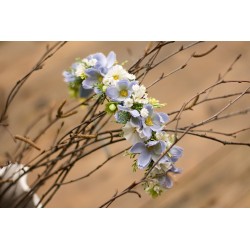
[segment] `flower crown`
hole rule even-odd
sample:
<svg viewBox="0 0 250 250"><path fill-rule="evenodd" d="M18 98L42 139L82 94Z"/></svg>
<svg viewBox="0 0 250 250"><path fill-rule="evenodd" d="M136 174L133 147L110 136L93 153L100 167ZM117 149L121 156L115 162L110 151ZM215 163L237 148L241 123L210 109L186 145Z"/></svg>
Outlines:
<svg viewBox="0 0 250 250"><path fill-rule="evenodd" d="M165 124L169 121L168 115L161 112L155 112L155 109L165 106L154 98L149 97L145 86L141 85L136 79L135 75L131 74L121 65L117 63L115 53L111 51L107 57L101 53L93 54L83 59L76 59L76 62L71 66L69 70L63 72L64 80L68 85L71 97L87 97L94 91L96 95L107 101L105 109L107 113L113 114L117 123L122 124L123 137L133 145L127 153L132 159L138 154L138 158L134 160L133 168L145 170L147 177L144 183L144 188L152 197L156 197L165 190L173 186L173 182L170 174L175 174L180 173L180 169L175 166L175 162L182 156L183 149L178 146L174 145L175 139L164 131Z"/></svg>

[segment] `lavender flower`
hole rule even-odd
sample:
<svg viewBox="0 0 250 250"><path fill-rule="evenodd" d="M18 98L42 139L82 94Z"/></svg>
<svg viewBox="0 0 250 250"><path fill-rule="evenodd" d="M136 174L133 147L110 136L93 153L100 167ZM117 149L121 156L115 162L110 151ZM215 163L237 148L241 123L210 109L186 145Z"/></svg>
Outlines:
<svg viewBox="0 0 250 250"><path fill-rule="evenodd" d="M173 184L173 180L171 178L168 174L164 174L166 175L159 176L157 179L161 187L166 188L164 189L171 188L172 188Z"/></svg>
<svg viewBox="0 0 250 250"><path fill-rule="evenodd" d="M141 120L142 126L142 131L145 137L147 137L149 140L152 136L152 131L156 131L154 132L161 131L163 127L163 126L168 120L169 119L167 115L164 113L160 113L154 112L153 107L152 105L148 104L146 104L141 111L141 116L142 116ZM136 122L139 123L139 121Z"/></svg>
<svg viewBox="0 0 250 250"><path fill-rule="evenodd" d="M165 151L166 146L165 142L161 141L150 141L146 144L141 142L136 143L130 150L131 153L140 154L140 155L137 162L139 168L142 169L146 168L150 163L152 159L155 162L159 159L161 154ZM166 156L165 156L159 161L162 162L163 162L167 160Z"/></svg>
<svg viewBox="0 0 250 250"><path fill-rule="evenodd" d="M82 82L83 88L88 89L94 89L96 93L100 93L100 90L97 85L102 83L103 78L110 68L112 67L116 60L116 56L114 52L112 50L108 55L106 58L102 53L98 53L91 55L86 59L89 60L95 60L95 62L94 66L86 69L85 71L86 79Z"/></svg>
<svg viewBox="0 0 250 250"><path fill-rule="evenodd" d="M96 61L94 68L98 70L100 73L100 74L104 76L106 73L107 75L108 69L109 69L113 66L116 60L116 54L112 51L108 54L107 58L103 53L98 53L88 56L87 58L89 61L95 59Z"/></svg>
<svg viewBox="0 0 250 250"><path fill-rule="evenodd" d="M174 145L169 151L169 153L171 161L175 163L182 155L183 153L183 149L181 147Z"/></svg>
<svg viewBox="0 0 250 250"><path fill-rule="evenodd" d="M70 68L69 70L65 71L64 70L62 74L64 78L65 83L66 82L67 83L71 83L75 82L77 77L76 78L76 74L75 76L76 69L79 63L73 63Z"/></svg>
<svg viewBox="0 0 250 250"><path fill-rule="evenodd" d="M67 83L74 82L76 79L76 75L75 77L74 71L73 73L70 69L70 71L64 71L63 73L64 81Z"/></svg>
<svg viewBox="0 0 250 250"><path fill-rule="evenodd" d="M168 173L172 173L177 174L181 173L181 171L179 168L175 167L173 163L171 162L163 162L158 164L157 164L151 172L150 174L150 178L160 185L160 187L167 189L172 187L173 185L173 181L171 177Z"/></svg>
<svg viewBox="0 0 250 250"><path fill-rule="evenodd" d="M84 64L81 62L77 62L73 64L72 64L71 68L67 71L65 71L63 72L64 80L68 85L70 96L75 98L79 97L82 98L86 98L90 96L91 93L92 95L93 90L85 89L83 89L82 85L82 81L85 76L84 73L82 73L85 68L85 64Z"/></svg>
<svg viewBox="0 0 250 250"><path fill-rule="evenodd" d="M128 80L123 79L125 80L121 80L116 83L116 86L112 86L108 87L106 91L106 95L113 101L121 102L130 97L132 93L133 89L132 91L133 84L134 85L137 83L134 81L131 82Z"/></svg>
<svg viewBox="0 0 250 250"><path fill-rule="evenodd" d="M103 77L98 70L93 68L90 68L85 70L86 75L86 79L82 82L82 85L84 89L94 89L94 90L97 95L100 91L99 87L98 89L98 84L101 84Z"/></svg>

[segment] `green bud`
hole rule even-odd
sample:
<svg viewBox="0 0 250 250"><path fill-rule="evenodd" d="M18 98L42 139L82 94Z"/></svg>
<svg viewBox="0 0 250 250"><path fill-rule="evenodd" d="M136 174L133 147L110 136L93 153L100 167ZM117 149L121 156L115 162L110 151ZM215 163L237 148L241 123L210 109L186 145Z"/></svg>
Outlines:
<svg viewBox="0 0 250 250"><path fill-rule="evenodd" d="M109 110L113 112L114 111L116 110L116 105L112 103L112 104L109 105Z"/></svg>
<svg viewBox="0 0 250 250"><path fill-rule="evenodd" d="M105 92L106 92L107 86L104 85L102 88L102 91Z"/></svg>

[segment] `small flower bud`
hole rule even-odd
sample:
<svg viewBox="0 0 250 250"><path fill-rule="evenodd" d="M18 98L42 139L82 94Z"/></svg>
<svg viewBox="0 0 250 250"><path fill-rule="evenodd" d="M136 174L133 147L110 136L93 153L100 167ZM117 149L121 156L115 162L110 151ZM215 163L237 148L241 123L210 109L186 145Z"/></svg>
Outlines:
<svg viewBox="0 0 250 250"><path fill-rule="evenodd" d="M114 104L110 104L109 107L110 111L112 111L112 112L116 110L116 105Z"/></svg>
<svg viewBox="0 0 250 250"><path fill-rule="evenodd" d="M102 88L102 91L105 92L106 92L107 86L104 85Z"/></svg>

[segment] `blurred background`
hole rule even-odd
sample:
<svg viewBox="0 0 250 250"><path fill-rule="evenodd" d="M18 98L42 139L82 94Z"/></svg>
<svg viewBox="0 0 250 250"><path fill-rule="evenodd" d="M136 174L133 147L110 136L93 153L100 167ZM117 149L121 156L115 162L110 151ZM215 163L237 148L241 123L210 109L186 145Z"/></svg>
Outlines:
<svg viewBox="0 0 250 250"><path fill-rule="evenodd" d="M137 187L137 191L142 194L141 200L135 194L129 194L115 201L111 207L250 207L250 148L242 146L224 146L216 142L197 137L187 136L177 144L184 148L184 155L176 164L183 169L183 173L175 177L175 186L156 199L153 199L144 192L142 187ZM16 97L9 110L9 132L4 128L0 127L0 164L6 163L5 152L12 154L16 146L10 134L18 134L22 135L31 122L42 112L47 110L54 105L59 105L66 97L70 105L77 104L77 100L69 100L67 87L63 80L62 74L63 70L68 69L77 57L85 57L92 53L101 52L107 55L112 49L116 54L119 62L128 61L124 68L128 68L143 54L148 42L69 42L52 57L46 63L43 69L34 73L24 85ZM186 68L172 75L156 85L149 89L149 95L168 105L161 110L167 113L181 108L182 104L200 91L214 83L218 78L219 73L224 73L238 55L242 53L242 57L225 79L233 80L250 80L249 64L250 60L250 42L206 42L193 47L178 54L155 69L144 79L143 84L147 86L159 77L163 72L168 73L185 63L193 52L202 53L206 51L216 44L218 48L210 54L204 57L191 60ZM88 178L75 183L63 186L47 207L98 207L113 195L117 190L121 191L135 180L139 180L143 175L142 171L132 172L132 160L121 155L112 160L99 171ZM47 44L53 44L53 42L0 42L0 112L10 90L18 80L27 74L44 52ZM217 101L207 103L185 113L179 124L184 125L203 120L220 110L229 100L225 102ZM77 162L67 180L72 179L85 174L107 158L106 151L101 150ZM250 120L248 115L210 124L207 128L212 127L224 132L232 132L250 126ZM238 92L243 90L248 86L241 84L233 84L218 88L211 96L226 93ZM37 142L41 148L48 148L51 144L50 139L58 128L59 124L49 131ZM190 44L192 42L178 42L164 48L159 56L159 60L176 50L182 45ZM79 113L64 121L66 125L62 133L73 127L80 121L83 114ZM250 99L248 94L236 106L229 109L228 112L233 112L250 106ZM110 153L115 153L129 146L128 142L124 142L107 148ZM242 133L235 141L239 141L250 142L250 135L249 130ZM37 152L33 149L30 154L25 156L23 164L31 159ZM42 195L42 189L37 194ZM37 131L42 124L38 124Z"/></svg>

